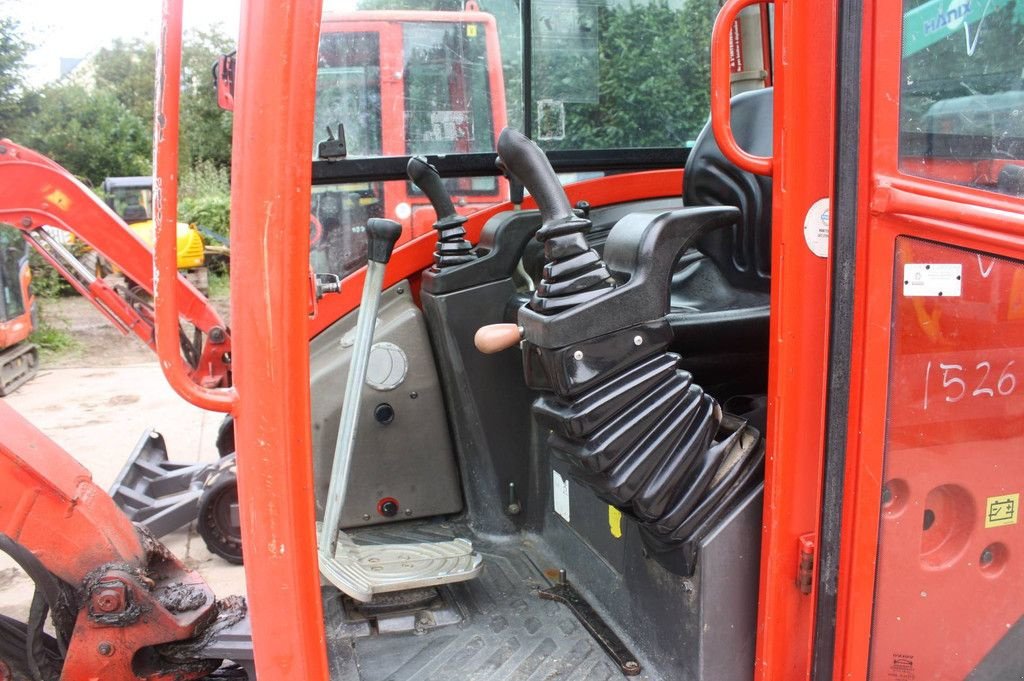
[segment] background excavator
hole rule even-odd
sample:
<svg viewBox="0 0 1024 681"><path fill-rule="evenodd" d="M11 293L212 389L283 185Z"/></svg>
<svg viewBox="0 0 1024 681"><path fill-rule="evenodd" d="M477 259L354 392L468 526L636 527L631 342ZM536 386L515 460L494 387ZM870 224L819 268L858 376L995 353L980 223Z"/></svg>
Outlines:
<svg viewBox="0 0 1024 681"><path fill-rule="evenodd" d="M1020 355L1024 348L1024 145L997 124L931 129L921 124L939 99L1020 92L1024 15L1016 3L791 0L774 11L751 0L621 5L527 0L510 9L521 53L504 56L522 130L489 131L486 151L413 154L413 147L372 158L314 157L317 78L325 41L320 1L246 2L234 69L232 354L215 327L200 322L198 367L180 333L194 291L174 275L182 3L165 0L156 120L155 277L133 270L155 289L152 335L168 383L192 404L232 415L238 477L236 514L246 555L246 598L216 598L201 578L125 517L69 455L0 403L0 546L32 577L38 591L27 623L0 618L0 672L11 678L144 679L549 679L752 680L997 681L1024 676L1020 497L1024 484ZM444 63L423 101L439 105L398 130L422 145L461 127L481 89L458 87L480 60L480 22L418 26L411 44L351 66L379 71L383 106L398 106L410 62ZM316 193L365 190L366 183L410 183L435 207L433 230L408 240L392 211L330 226L366 248L366 263L348 272L343 250L313 261L308 228ZM80 193L56 172L49 191L0 214L33 239L38 225L57 225ZM507 176L511 200L464 216L444 180ZM664 71L680 86L702 61L677 68L688 48L711 52L707 108L655 85ZM0 168L0 189L47 165L16 147ZM562 187L559 173L599 174ZM665 56L646 72L633 70L650 53ZM228 365L230 384L214 380Z"/></svg>
<svg viewBox="0 0 1024 681"><path fill-rule="evenodd" d="M21 236L16 230L0 225L0 299L0 397L9 394L26 382L37 372L39 360L38 348L27 340L34 326L36 310L35 301L30 289L31 277L28 262L28 248Z"/></svg>

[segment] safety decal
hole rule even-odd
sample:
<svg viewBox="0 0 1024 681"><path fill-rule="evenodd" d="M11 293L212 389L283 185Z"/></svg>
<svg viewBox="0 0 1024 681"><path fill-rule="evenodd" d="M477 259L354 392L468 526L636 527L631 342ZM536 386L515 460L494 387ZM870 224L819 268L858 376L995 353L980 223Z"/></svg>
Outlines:
<svg viewBox="0 0 1024 681"><path fill-rule="evenodd" d="M804 222L804 236L805 242L812 253L821 258L827 258L829 251L830 225L830 202L828 198L823 198L816 201L807 212Z"/></svg>
<svg viewBox="0 0 1024 681"><path fill-rule="evenodd" d="M613 537L617 539L622 538L622 529L621 525L622 521L622 512L613 506L609 505L608 508L608 517L610 532Z"/></svg>
<svg viewBox="0 0 1024 681"><path fill-rule="evenodd" d="M986 505L985 528L999 527L1017 524L1019 516L1019 493L986 498Z"/></svg>

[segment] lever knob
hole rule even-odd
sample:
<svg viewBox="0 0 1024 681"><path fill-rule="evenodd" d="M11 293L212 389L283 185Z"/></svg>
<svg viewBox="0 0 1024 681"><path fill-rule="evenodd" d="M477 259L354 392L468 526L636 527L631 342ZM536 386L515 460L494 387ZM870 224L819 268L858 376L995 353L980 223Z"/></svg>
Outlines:
<svg viewBox="0 0 1024 681"><path fill-rule="evenodd" d="M481 327L474 336L474 344L479 351L485 354L493 354L517 345L523 339L523 329L516 324L510 323L499 323Z"/></svg>
<svg viewBox="0 0 1024 681"><path fill-rule="evenodd" d="M366 228L368 239L368 258L372 261L383 264L388 263L392 254L395 245L401 234L402 228L400 224L391 220L380 218L371 218L368 222Z"/></svg>

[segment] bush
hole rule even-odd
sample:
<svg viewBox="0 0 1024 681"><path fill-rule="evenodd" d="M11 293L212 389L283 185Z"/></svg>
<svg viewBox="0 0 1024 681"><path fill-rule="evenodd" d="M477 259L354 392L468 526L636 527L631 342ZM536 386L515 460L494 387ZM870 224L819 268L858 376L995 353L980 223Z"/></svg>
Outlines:
<svg viewBox="0 0 1024 681"><path fill-rule="evenodd" d="M228 170L209 161L199 161L183 175L179 189L179 220L199 225L225 237L228 236L230 220L230 183Z"/></svg>
<svg viewBox="0 0 1024 681"><path fill-rule="evenodd" d="M76 291L37 251L31 249L29 263L32 276L32 290L39 298L52 298L75 295Z"/></svg>

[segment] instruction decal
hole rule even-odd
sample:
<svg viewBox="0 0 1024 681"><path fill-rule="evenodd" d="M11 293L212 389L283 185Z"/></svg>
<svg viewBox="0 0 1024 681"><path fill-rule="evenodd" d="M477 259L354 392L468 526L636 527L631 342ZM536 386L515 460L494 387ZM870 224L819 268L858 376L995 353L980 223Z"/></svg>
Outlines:
<svg viewBox="0 0 1024 681"><path fill-rule="evenodd" d="M553 470L552 475L553 503L555 512L563 518L566 522L570 522L569 480L561 476L558 472Z"/></svg>
<svg viewBox="0 0 1024 681"><path fill-rule="evenodd" d="M830 225L830 199L822 198L813 203L805 216L804 225L804 236L806 244L813 254L821 258L827 258L829 251Z"/></svg>
<svg viewBox="0 0 1024 681"><path fill-rule="evenodd" d="M962 264L939 264L935 263L919 264L909 264L904 264L903 281L903 295L909 297L961 297L962 283Z"/></svg>
<svg viewBox="0 0 1024 681"><path fill-rule="evenodd" d="M1020 493L986 498L986 505L985 528L989 528L1013 525L1017 524L1019 516L1019 501Z"/></svg>

